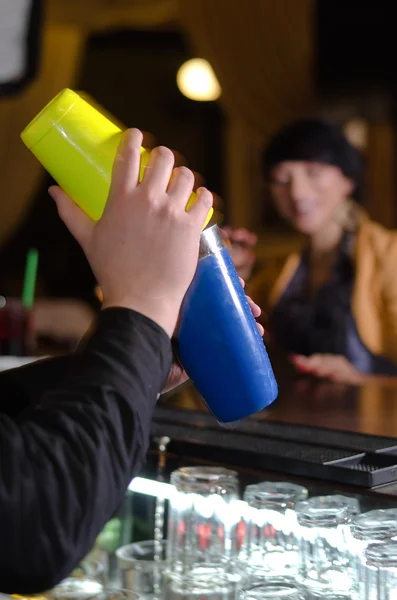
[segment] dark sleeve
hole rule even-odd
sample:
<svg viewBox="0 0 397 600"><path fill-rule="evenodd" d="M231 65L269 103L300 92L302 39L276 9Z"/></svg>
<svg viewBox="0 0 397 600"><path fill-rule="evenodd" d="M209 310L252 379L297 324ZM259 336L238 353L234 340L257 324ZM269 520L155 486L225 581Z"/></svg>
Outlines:
<svg viewBox="0 0 397 600"><path fill-rule="evenodd" d="M0 413L15 418L23 411L30 406L37 404L41 398L45 390L52 389L68 377L78 356L77 353L54 358L39 360L25 366L18 368L0 372Z"/></svg>
<svg viewBox="0 0 397 600"><path fill-rule="evenodd" d="M130 481L144 459L148 444L150 423L157 398L169 371L172 357L170 340L160 327L141 315L125 309L110 309L101 313L96 331L67 367L68 374L44 394L37 405L22 412L16 420L4 415L0 416L0 592L33 594L51 588L71 572L78 562L89 552L98 534L120 504Z"/></svg>

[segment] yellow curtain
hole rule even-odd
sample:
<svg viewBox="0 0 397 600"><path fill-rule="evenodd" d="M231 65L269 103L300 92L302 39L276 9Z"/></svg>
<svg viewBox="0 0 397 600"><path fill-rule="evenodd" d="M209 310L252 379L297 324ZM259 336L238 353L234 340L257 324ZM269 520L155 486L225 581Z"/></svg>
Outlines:
<svg viewBox="0 0 397 600"><path fill-rule="evenodd" d="M365 198L368 209L372 217L385 226L389 228L395 228L397 224L396 193L397 189L396 182L395 168L396 152L396 143L394 127L391 122L383 121L369 123L368 128L368 138L366 150L366 181Z"/></svg>
<svg viewBox="0 0 397 600"><path fill-rule="evenodd" d="M43 172L38 162L24 146L20 139L20 132L54 95L64 87L69 86L73 80L77 71L84 40L82 31L69 26L53 24L45 28L43 44L43 60L39 76L26 92L15 98L0 99L0 245L5 243L26 212L41 180Z"/></svg>
<svg viewBox="0 0 397 600"><path fill-rule="evenodd" d="M258 229L261 212L261 171L259 162L260 150L270 135L288 121L310 111L313 103L313 76L312 71L314 46L313 24L314 2L309 0L179 0L179 9L181 21L196 54L209 60L214 69L222 88L221 103L228 117L226 174L229 221L232 225Z"/></svg>
<svg viewBox="0 0 397 600"><path fill-rule="evenodd" d="M0 247L8 240L28 209L43 175L43 171L37 161L24 147L19 137L22 130L47 102L53 98L61 89L74 85L84 51L87 37L92 32L121 27L154 27L175 22L178 12L177 0L47 0L45 4L45 17L42 53L42 62L39 75L30 87L20 96L0 100Z"/></svg>
<svg viewBox="0 0 397 600"><path fill-rule="evenodd" d="M126 28L130 27L137 29L153 28L166 25L176 25L178 20L178 7L177 0L101 0L102 10L97 12L94 18L93 25L96 30L101 30L120 27Z"/></svg>
<svg viewBox="0 0 397 600"><path fill-rule="evenodd" d="M232 118L241 119L255 131L267 136L281 122L307 110L312 98L312 48L313 44L312 25L313 1L306 0L179 0L179 8L182 22L198 54L208 59L214 68L223 90L222 103Z"/></svg>

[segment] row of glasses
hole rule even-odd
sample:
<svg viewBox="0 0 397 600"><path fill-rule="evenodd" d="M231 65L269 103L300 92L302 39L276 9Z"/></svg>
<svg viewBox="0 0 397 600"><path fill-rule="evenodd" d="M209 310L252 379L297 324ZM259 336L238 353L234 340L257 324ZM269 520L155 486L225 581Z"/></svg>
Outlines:
<svg viewBox="0 0 397 600"><path fill-rule="evenodd" d="M244 594L247 599L266 598L269 592L275 597L294 597L338 599L369 600L397 600L397 540L397 509L383 509L360 513L360 504L356 498L339 495L313 497L309 499L305 488L284 482L267 482L247 487L244 497L249 507L246 537L243 555L247 575L244 585Z"/></svg>
<svg viewBox="0 0 397 600"><path fill-rule="evenodd" d="M299 580L315 597L331 599L338 598L358 600L390 600L393 596L397 599L397 590L390 592L397 582L397 552L395 539L397 538L397 509L384 509L374 510L360 514L355 510L351 499L330 495L322 505L325 510L321 510L321 499L317 498L312 499L315 510L308 511L307 506L297 505L298 521L301 527L301 563L299 571Z"/></svg>
<svg viewBox="0 0 397 600"><path fill-rule="evenodd" d="M387 544L397 535L397 510L377 510L361 514L358 499L340 495L309 497L305 487L285 482L266 482L246 487L243 503L239 501L237 473L227 469L212 467L187 467L175 471L171 477L173 492L170 497L168 539L163 544L161 561L155 564L161 572L162 597L169 599L197 597L218 600L235 598L238 590L245 600L305 599L312 598L367 600L391 600L394 596L379 595L372 590L383 581L387 556L395 558L395 573L388 573L388 580L397 583L397 542L389 548ZM123 587L137 591L145 597L155 600L154 585L154 541L147 541L122 548L117 552Z"/></svg>

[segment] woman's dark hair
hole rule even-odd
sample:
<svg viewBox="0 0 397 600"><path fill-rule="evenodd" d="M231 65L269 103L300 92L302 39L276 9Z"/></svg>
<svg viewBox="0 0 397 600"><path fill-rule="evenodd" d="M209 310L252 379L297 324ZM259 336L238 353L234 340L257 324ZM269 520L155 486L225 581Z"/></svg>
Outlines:
<svg viewBox="0 0 397 600"><path fill-rule="evenodd" d="M290 161L306 161L323 163L339 167L345 176L354 182L355 188L352 195L354 199L359 201L361 198L363 178L363 158L361 154L347 139L337 125L320 118L308 118L293 122L277 133L272 139L265 150L263 156L263 165L265 176L269 180L271 171L279 162Z"/></svg>

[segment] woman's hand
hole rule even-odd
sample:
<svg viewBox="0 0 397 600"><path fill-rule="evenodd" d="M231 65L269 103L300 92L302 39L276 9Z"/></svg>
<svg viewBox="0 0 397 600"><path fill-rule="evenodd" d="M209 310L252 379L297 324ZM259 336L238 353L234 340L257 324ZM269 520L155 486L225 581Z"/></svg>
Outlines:
<svg viewBox="0 0 397 600"><path fill-rule="evenodd" d="M292 363L300 373L311 375L315 377L327 379L335 382L353 385L360 385L364 383L366 375L357 370L343 355L321 354L314 354L308 357L301 355L291 355L290 359Z"/></svg>
<svg viewBox="0 0 397 600"><path fill-rule="evenodd" d="M234 264L239 276L246 280L250 278L256 257L254 249L257 242L257 236L253 233L244 228L233 229L229 227L222 228L222 232L229 243L229 250Z"/></svg>
<svg viewBox="0 0 397 600"><path fill-rule="evenodd" d="M173 343L174 352L173 353L173 361L170 372L164 387L162 393L168 392L185 383L189 378L178 358L177 352L176 343ZM255 304L251 298L246 296L254 318L258 318L261 314L261 310L259 306ZM257 323L258 331L262 337L265 333L264 329L261 324ZM243 287L245 287L245 283L240 277L240 281ZM174 338L177 337L177 329L174 334Z"/></svg>

